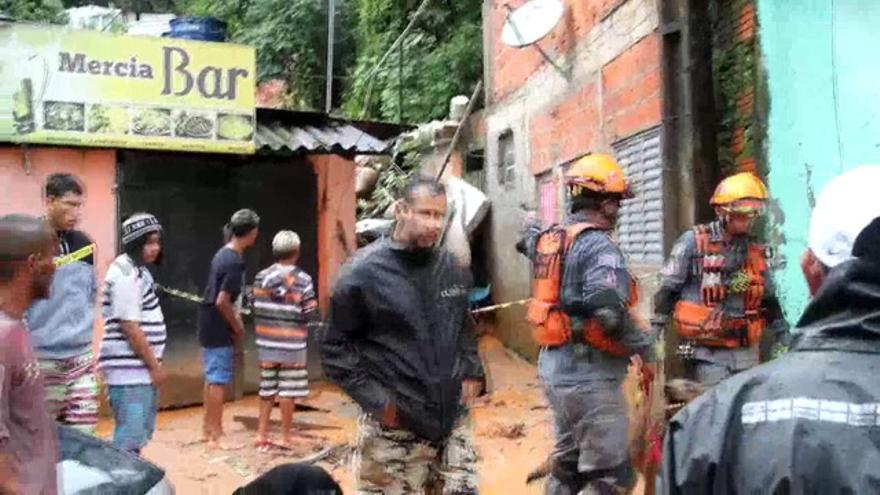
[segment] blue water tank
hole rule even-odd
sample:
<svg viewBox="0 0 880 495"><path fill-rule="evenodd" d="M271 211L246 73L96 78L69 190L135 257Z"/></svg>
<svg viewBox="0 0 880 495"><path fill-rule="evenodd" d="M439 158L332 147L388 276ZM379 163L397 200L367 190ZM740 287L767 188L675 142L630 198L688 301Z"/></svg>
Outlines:
<svg viewBox="0 0 880 495"><path fill-rule="evenodd" d="M179 17L170 21L171 32L167 34L168 37L204 41L224 42L226 38L226 32L227 24L223 21L215 18L207 17Z"/></svg>

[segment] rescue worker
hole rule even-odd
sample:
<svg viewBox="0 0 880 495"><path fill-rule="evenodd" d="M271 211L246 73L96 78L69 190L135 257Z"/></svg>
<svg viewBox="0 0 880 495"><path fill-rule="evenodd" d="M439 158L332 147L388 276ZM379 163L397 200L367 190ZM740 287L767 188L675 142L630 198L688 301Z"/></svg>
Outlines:
<svg viewBox="0 0 880 495"><path fill-rule="evenodd" d="M880 389L875 373L880 359L880 195L876 194L880 178L880 165L856 168L832 180L821 193L812 214L804 271L815 293L797 325L791 351L774 360L733 377L696 399L671 420L664 445L663 466L657 483L658 493L673 494L711 493L716 494L757 493L877 493L880 488L880 453L877 448Z"/></svg>
<svg viewBox="0 0 880 495"><path fill-rule="evenodd" d="M754 241L749 234L754 221L764 212L768 193L764 183L751 173L741 173L726 178L719 184L710 201L717 214L717 220L708 224L698 225L683 234L676 243L662 273L661 286L654 299L655 316L651 323L657 328L664 327L670 314L683 343L679 348L679 354L692 368L696 380L705 387L711 387L735 373L757 366L759 359L759 343L768 321L777 343L781 341L788 329L775 294L771 277L768 271L766 249Z"/></svg>
<svg viewBox="0 0 880 495"><path fill-rule="evenodd" d="M553 413L556 439L545 493L556 495L575 494L585 489L613 494L631 487L635 480L627 449L628 422L621 387L631 355L640 354L647 360L653 360L652 339L638 324L628 310L636 301L637 286L627 268L623 254L612 238L622 199L631 196L623 171L611 155L593 154L582 158L573 164L564 176L570 203L570 211L563 225L543 230L533 218L525 227L523 238L516 247L533 262L533 297L528 310L536 341L541 347L538 372Z"/></svg>
<svg viewBox="0 0 880 495"><path fill-rule="evenodd" d="M482 389L484 375L468 306L468 293L471 283L468 268L459 264L450 252L437 247L447 209L446 189L432 178L417 176L408 183L396 215L397 227L391 237L375 242L359 252L339 276L331 297L329 327L321 345L322 361L326 375L343 389L361 408L356 456L357 494L385 494L436 493L464 495L477 493L476 453L467 409Z"/></svg>

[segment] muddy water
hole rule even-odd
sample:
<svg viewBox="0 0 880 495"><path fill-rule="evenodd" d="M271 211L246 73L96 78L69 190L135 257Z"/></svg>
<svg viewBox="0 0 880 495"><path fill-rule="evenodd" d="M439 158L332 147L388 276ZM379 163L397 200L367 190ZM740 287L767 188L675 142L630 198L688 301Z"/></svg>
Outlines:
<svg viewBox="0 0 880 495"><path fill-rule="evenodd" d="M354 445L357 409L337 388L324 384L315 384L308 404L330 412L297 412L294 421L306 437L299 440L293 451L256 452L251 446L254 438L253 424L257 415L258 399L252 396L227 405L224 421L229 442L244 445L243 449L232 451L213 451L198 443L201 429L202 408L190 408L160 413L156 435L144 452L145 457L164 468L180 494L227 494L276 465L300 460L330 445ZM476 444L482 459L479 467L481 475L480 493L485 495L543 494L543 484L525 485L526 474L540 464L553 447L549 410L545 405L533 366L507 352L496 340L489 338L481 341L481 352L488 369L492 393L472 409ZM319 463L340 482L346 494L355 492L349 455ZM109 421L100 424L99 433L109 437L112 427ZM279 420L277 408L272 418Z"/></svg>

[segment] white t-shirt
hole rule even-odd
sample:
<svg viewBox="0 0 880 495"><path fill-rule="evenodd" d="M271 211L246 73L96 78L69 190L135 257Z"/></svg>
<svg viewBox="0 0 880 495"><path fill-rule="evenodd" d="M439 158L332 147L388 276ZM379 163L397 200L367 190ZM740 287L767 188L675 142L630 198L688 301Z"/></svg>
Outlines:
<svg viewBox="0 0 880 495"><path fill-rule="evenodd" d="M104 284L102 312L105 332L100 348L99 367L103 374L108 385L131 385L150 384L151 380L145 362L133 352L126 335L121 330L120 321L138 322L141 330L145 335L156 358L161 362L167 337L164 317L154 287L154 281L149 271L144 267L136 267L128 255L124 254L116 258L108 270Z"/></svg>

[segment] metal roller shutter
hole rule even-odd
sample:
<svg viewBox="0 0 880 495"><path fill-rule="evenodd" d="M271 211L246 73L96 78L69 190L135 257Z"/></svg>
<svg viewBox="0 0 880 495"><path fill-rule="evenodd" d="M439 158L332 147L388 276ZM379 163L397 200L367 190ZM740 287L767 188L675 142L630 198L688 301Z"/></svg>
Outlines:
<svg viewBox="0 0 880 495"><path fill-rule="evenodd" d="M615 156L624 170L636 197L623 202L618 223L619 244L631 262L651 264L663 264L663 208L662 165L660 135L660 128L657 127L613 144Z"/></svg>

